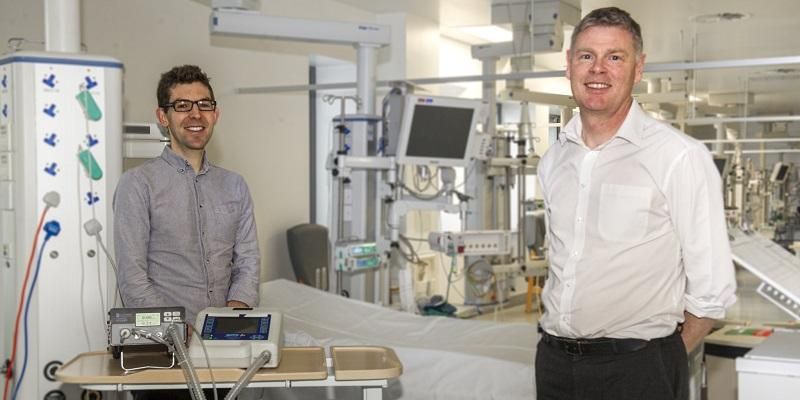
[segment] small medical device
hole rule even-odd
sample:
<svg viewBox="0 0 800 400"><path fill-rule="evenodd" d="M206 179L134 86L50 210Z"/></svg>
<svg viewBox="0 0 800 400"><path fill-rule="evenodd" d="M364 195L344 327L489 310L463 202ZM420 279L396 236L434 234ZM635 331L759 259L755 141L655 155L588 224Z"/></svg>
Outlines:
<svg viewBox="0 0 800 400"><path fill-rule="evenodd" d="M467 256L490 255L499 255L511 253L514 240L512 232L500 230L482 230L478 231L452 232L433 232L429 234L428 240L431 250L445 253L449 256L462 255Z"/></svg>
<svg viewBox="0 0 800 400"><path fill-rule="evenodd" d="M338 271L355 271L379 267L381 263L380 253L375 242L345 242L337 242L335 246L335 269Z"/></svg>
<svg viewBox="0 0 800 400"><path fill-rule="evenodd" d="M167 329L170 324L178 325L178 332L185 344L186 332L185 307L149 307L147 308L112 308L108 314L108 343L114 358L119 358L123 351L130 352L164 350L168 347L162 343L167 337Z"/></svg>
<svg viewBox="0 0 800 400"><path fill-rule="evenodd" d="M777 162L774 166L772 172L770 176L770 182L777 183L783 183L787 178L789 170L789 165L785 164L782 162Z"/></svg>
<svg viewBox="0 0 800 400"><path fill-rule="evenodd" d="M169 142L169 133L158 124L150 123L123 122L123 157L128 158L151 158L159 156L163 150L165 144Z"/></svg>
<svg viewBox="0 0 800 400"><path fill-rule="evenodd" d="M399 164L448 166L455 167L466 167L472 158L478 158L481 153L486 151L489 142L481 138L477 131L477 124L483 122L487 109L486 104L479 100L411 95L406 95L405 102L402 111L402 119L397 137L398 144L396 157Z"/></svg>
<svg viewBox="0 0 800 400"><path fill-rule="evenodd" d="M159 141L163 139L168 138L168 134L164 135L165 131L157 124L151 123L123 122L123 138L126 140L148 140Z"/></svg>
<svg viewBox="0 0 800 400"><path fill-rule="evenodd" d="M200 332L192 335L189 348L189 357L194 366L200 368L209 366L213 368L248 368L265 351L270 352L270 358L261 368L274 368L278 366L280 359L280 350L283 344L282 327L282 313L263 308L206 308L198 314L195 327ZM208 360L206 360L203 348L203 344L208 354Z"/></svg>

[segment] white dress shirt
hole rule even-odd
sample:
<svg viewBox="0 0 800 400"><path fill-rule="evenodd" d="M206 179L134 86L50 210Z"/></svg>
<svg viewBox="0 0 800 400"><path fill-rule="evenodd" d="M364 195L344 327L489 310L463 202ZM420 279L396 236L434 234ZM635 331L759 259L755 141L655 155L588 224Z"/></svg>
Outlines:
<svg viewBox="0 0 800 400"><path fill-rule="evenodd" d="M605 337L651 339L670 335L684 318L683 312L687 311L698 317L723 318L726 308L735 302L736 283L723 207L721 179L708 150L704 145L677 130L646 115L635 100L625 120L614 137L591 151L583 142L580 115L576 115L565 127L558 140L543 157L538 168L548 220L550 271L542 296L546 311L540 322L543 329L553 335L575 338Z"/></svg>

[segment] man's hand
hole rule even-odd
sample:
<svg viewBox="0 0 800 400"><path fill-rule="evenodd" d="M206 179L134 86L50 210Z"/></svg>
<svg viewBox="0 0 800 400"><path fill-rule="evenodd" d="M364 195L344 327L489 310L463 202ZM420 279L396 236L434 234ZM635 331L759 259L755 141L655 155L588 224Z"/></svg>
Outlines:
<svg viewBox="0 0 800 400"><path fill-rule="evenodd" d="M240 301L234 300L229 300L226 305L227 305L227 307L243 308L247 308L250 306Z"/></svg>
<svg viewBox="0 0 800 400"><path fill-rule="evenodd" d="M707 318L699 318L688 312L684 311L685 318L681 334L687 353L690 353L704 338L711 330L714 324L714 320Z"/></svg>

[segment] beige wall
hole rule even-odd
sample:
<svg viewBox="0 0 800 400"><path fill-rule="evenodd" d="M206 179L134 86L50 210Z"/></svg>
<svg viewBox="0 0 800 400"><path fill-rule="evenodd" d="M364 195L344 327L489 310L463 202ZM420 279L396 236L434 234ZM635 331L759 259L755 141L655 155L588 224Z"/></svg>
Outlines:
<svg viewBox="0 0 800 400"><path fill-rule="evenodd" d="M209 8L192 0L82 0L82 40L91 54L107 55L120 59L125 66L124 81L124 121L154 122L155 89L160 73L178 64L198 64L210 75L222 111L222 115L209 149L209 156L216 164L241 173L249 184L254 199L262 261L262 280L292 276L285 239L285 229L309 219L309 182L308 97L306 93L266 95L233 95L233 89L239 87L308 83L308 55L314 53L352 60L356 52L350 47L227 37L211 38L208 31ZM293 17L374 22L375 16L330 0L271 0L263 2L263 13ZM44 37L43 0L1 0L0 8L0 43L6 43L8 38L18 36L39 40ZM42 50L42 45L28 45L28 50Z"/></svg>

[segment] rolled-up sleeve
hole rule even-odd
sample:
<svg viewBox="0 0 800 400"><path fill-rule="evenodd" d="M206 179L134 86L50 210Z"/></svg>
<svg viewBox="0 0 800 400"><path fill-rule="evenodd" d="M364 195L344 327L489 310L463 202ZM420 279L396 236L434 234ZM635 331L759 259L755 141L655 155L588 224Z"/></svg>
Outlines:
<svg viewBox="0 0 800 400"><path fill-rule="evenodd" d="M114 221L114 245L118 268L118 281L121 297L126 307L152 307L164 305L168 303L155 288L148 274L148 248L150 237L149 198L146 185L133 173L126 173L120 179L115 192L113 201Z"/></svg>
<svg viewBox="0 0 800 400"><path fill-rule="evenodd" d="M241 213L237 228L233 254L231 277L231 285L228 292L227 301L235 300L243 302L253 307L257 306L259 301L258 286L260 279L260 256L255 219L252 200L248 187L244 180L240 178L239 189L241 200Z"/></svg>
<svg viewBox="0 0 800 400"><path fill-rule="evenodd" d="M725 219L721 179L709 152L703 146L699 145L688 149L671 165L665 189L670 215L681 246L681 255L686 277L686 289L684 298L686 311L698 317L717 319L724 318L725 309L736 301L736 281Z"/></svg>

